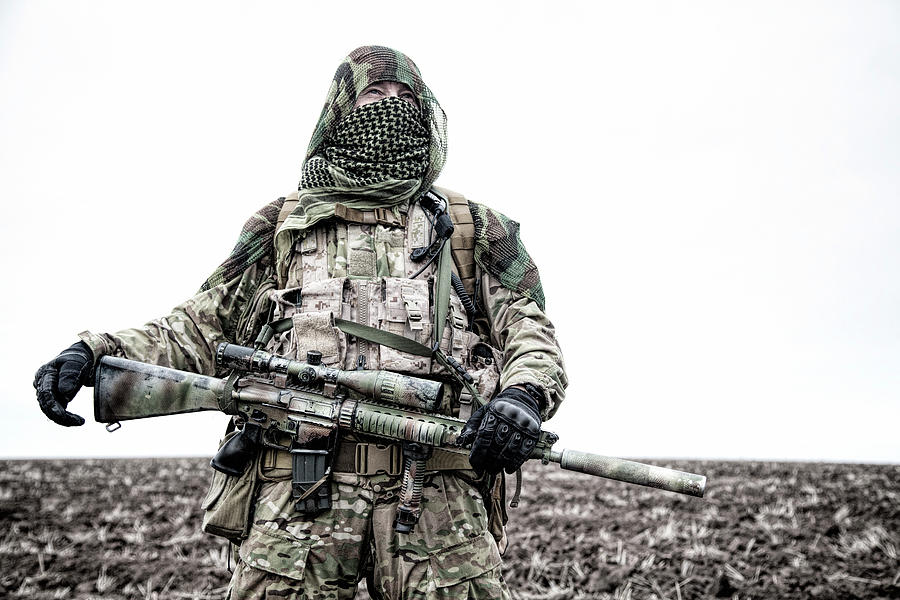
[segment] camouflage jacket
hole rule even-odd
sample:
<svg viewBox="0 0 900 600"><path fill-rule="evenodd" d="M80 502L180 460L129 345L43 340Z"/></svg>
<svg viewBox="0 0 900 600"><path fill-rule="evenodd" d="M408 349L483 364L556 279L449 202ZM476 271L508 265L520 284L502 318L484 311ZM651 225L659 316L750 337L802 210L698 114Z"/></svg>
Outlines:
<svg viewBox="0 0 900 600"><path fill-rule="evenodd" d="M232 278L201 291L174 308L171 313L139 327L112 333L83 332L79 337L91 347L95 356L112 355L204 374L215 374L215 347L223 341L250 345L269 315L294 318L294 330L270 342L269 349L283 354L300 355L313 343L333 365L354 368L356 357L365 354L368 368L386 368L418 375L441 376L439 367L385 347L371 348L330 329L329 316L339 316L388 330L428 343L431 330L426 316L432 313L429 275L433 276L434 266L416 279L407 278L421 266L409 260L410 248L422 246L425 217L416 206L408 214L408 225L362 224L333 219L320 224L296 239L293 253L279 260L270 252ZM442 346L475 374L481 393L487 397L511 385L533 383L545 391L544 419L551 417L562 400L567 382L562 355L556 340L554 328L537 301L504 285L509 285L483 268L478 268L478 301L483 317L478 320L477 334L468 330L463 307L455 291L451 295L451 306ZM492 347L491 369L472 350L478 343ZM491 261L489 245L480 247L479 265Z"/></svg>

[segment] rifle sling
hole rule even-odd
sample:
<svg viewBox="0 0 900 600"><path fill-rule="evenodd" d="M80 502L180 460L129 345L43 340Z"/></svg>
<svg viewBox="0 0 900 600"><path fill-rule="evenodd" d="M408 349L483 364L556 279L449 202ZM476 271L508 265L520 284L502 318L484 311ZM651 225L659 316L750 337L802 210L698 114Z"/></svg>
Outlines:
<svg viewBox="0 0 900 600"><path fill-rule="evenodd" d="M396 334L352 321L339 318L335 318L334 323L336 327L345 333L368 341L376 344L383 345L402 352L419 356L428 357L432 356L432 350L423 344Z"/></svg>
<svg viewBox="0 0 900 600"><path fill-rule="evenodd" d="M288 330L293 326L293 320L291 317L287 317L265 324L261 330L254 343L254 348L260 349L266 346L276 333L283 333Z"/></svg>
<svg viewBox="0 0 900 600"><path fill-rule="evenodd" d="M449 311L451 280L451 246L445 239L438 262L435 284L433 339L433 347L438 349L443 338L443 333Z"/></svg>
<svg viewBox="0 0 900 600"><path fill-rule="evenodd" d="M440 364L467 390L478 406L483 406L485 402L473 385L450 364L447 357L435 346L434 350L414 340L380 329L352 321L334 317L334 326L347 334L377 344L389 347L395 350L418 356L433 357ZM266 325L256 341L256 347L260 347L268 343L275 333L280 333L290 328L292 323L292 318L284 318ZM449 286L446 291L447 299L446 305L449 309ZM446 309L443 313L443 319L447 319Z"/></svg>
<svg viewBox="0 0 900 600"><path fill-rule="evenodd" d="M335 318L334 323L336 327L345 333L368 341L376 344L383 345L402 352L425 357L433 357L440 364L467 390L479 407L486 403L477 390L468 379L458 372L444 353L437 347L433 350L422 344L394 333L351 321Z"/></svg>
<svg viewBox="0 0 900 600"><path fill-rule="evenodd" d="M235 402L233 396L234 386L242 374L239 370L233 370L229 375L226 380L222 394L222 396L217 399L218 401L219 409L224 413L230 415L235 415L236 413ZM231 422L233 425L233 420Z"/></svg>

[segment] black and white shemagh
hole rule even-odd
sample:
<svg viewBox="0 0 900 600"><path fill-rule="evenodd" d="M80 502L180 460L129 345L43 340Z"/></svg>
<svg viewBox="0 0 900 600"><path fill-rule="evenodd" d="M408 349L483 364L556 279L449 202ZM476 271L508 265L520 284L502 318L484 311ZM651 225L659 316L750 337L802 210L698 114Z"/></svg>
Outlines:
<svg viewBox="0 0 900 600"><path fill-rule="evenodd" d="M419 110L406 101L395 97L388 98L358 107L338 123L327 139L322 153L309 159L304 166L300 186L301 190L327 187L350 188L361 187L390 180L408 180L421 179L428 165L429 155L428 131L422 123Z"/></svg>

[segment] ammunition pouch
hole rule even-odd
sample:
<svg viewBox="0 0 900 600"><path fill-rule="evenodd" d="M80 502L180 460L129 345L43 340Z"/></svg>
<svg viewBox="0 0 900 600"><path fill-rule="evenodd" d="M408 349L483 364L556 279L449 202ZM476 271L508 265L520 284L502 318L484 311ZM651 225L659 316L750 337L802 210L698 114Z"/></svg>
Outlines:
<svg viewBox="0 0 900 600"><path fill-rule="evenodd" d="M201 529L206 533L225 538L238 545L247 536L250 530L251 514L255 499L258 475L259 451L243 473L236 477L214 470L208 493L202 504L204 512ZM234 436L239 434L240 430L227 432L219 447L226 443Z"/></svg>
<svg viewBox="0 0 900 600"><path fill-rule="evenodd" d="M292 496L296 500L295 509L302 515L311 517L331 508L331 496L330 479L332 471L330 466L333 450L327 449L318 449L296 448L290 451L292 462Z"/></svg>

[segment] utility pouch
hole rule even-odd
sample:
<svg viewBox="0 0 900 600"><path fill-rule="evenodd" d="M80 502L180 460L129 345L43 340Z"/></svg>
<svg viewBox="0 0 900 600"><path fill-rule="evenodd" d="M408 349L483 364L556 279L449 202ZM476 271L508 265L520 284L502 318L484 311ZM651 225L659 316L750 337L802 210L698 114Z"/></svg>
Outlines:
<svg viewBox="0 0 900 600"><path fill-rule="evenodd" d="M206 533L228 539L238 545L249 533L251 521L251 512L255 498L260 451L255 456L241 476L235 478L214 469L208 493L202 505L204 512L201 529ZM240 430L227 432L219 447L226 443L234 436L239 434Z"/></svg>

